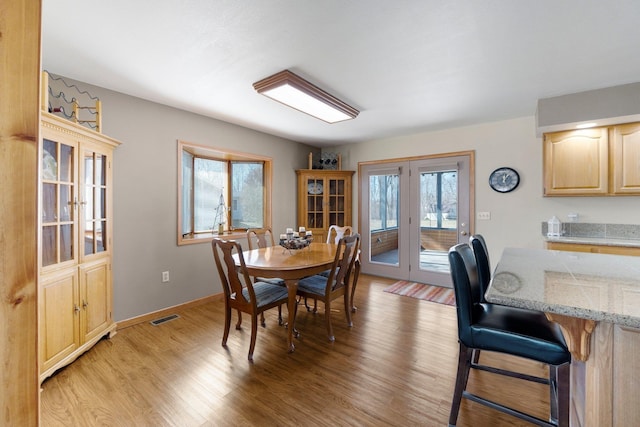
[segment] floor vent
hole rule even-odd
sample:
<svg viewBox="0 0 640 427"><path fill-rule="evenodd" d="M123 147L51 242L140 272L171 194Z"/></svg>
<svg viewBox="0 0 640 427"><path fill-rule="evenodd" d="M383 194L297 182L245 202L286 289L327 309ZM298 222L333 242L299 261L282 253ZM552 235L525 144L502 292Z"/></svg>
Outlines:
<svg viewBox="0 0 640 427"><path fill-rule="evenodd" d="M180 316L176 314L174 314L154 320L150 322L152 325L157 326L166 322L179 318Z"/></svg>

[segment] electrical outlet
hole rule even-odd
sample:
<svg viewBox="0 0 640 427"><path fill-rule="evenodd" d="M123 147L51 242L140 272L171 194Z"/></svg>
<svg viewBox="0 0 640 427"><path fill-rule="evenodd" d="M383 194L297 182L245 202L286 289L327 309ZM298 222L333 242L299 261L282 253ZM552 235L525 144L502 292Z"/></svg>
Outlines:
<svg viewBox="0 0 640 427"><path fill-rule="evenodd" d="M480 220L490 220L491 218L491 213L489 212L478 212L477 215L477 219Z"/></svg>
<svg viewBox="0 0 640 427"><path fill-rule="evenodd" d="M166 271L162 272L162 282L165 283L170 281L169 271Z"/></svg>

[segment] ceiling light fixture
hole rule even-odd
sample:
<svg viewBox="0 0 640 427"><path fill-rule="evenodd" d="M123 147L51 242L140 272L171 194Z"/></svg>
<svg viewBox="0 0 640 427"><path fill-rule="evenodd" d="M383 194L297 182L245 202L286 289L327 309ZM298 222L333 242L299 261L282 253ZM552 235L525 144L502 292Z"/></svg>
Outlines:
<svg viewBox="0 0 640 427"><path fill-rule="evenodd" d="M329 123L334 123L352 119L358 116L359 111L314 85L288 70L284 70L253 84L254 89L259 93L297 110Z"/></svg>

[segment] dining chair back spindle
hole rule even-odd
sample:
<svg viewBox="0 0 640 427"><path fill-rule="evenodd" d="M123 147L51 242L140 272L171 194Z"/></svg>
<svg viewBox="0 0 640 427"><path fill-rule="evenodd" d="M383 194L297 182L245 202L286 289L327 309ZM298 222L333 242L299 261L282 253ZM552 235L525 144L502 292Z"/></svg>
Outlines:
<svg viewBox="0 0 640 427"><path fill-rule="evenodd" d="M257 332L258 315L271 308L287 303L288 293L286 287L264 282L252 282L246 267L241 246L236 241L227 241L215 238L212 242L212 248L215 261L222 284L225 298L225 324L222 342L222 346L226 348L230 327L232 310L238 310L238 321L235 328L240 331L242 321L241 312L251 314L251 337L248 358L252 362ZM236 262L233 257L234 253L238 258L240 264L236 268Z"/></svg>

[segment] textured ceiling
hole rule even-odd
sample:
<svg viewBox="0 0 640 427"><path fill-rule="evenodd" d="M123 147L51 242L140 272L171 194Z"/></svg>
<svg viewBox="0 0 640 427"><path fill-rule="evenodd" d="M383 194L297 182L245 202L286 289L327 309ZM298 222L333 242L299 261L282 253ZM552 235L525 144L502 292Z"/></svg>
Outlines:
<svg viewBox="0 0 640 427"><path fill-rule="evenodd" d="M640 81L640 0L547 0L525 1L503 0L468 1L402 0L134 0L44 0L43 5L43 68L55 74L305 143L321 147L536 114L536 99ZM357 119L331 125L286 107L254 92L252 83L284 69L290 69L361 111Z"/></svg>

